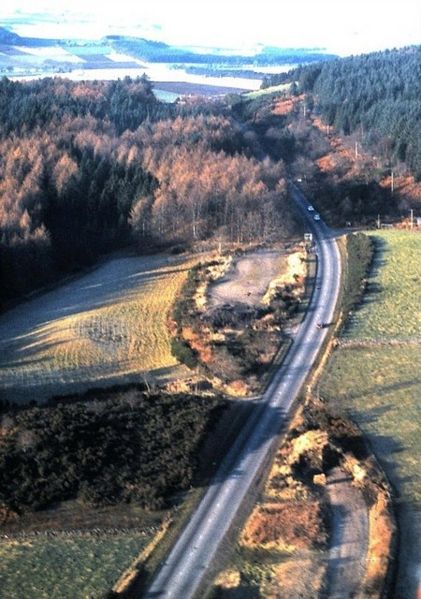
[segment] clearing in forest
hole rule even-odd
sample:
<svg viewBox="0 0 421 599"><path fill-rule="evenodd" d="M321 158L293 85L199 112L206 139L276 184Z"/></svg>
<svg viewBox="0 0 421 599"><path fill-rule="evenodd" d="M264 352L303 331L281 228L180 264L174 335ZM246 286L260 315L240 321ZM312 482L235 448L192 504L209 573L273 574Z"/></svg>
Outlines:
<svg viewBox="0 0 421 599"><path fill-rule="evenodd" d="M372 234L376 249L374 263L363 303L353 314L327 369L320 386L320 393L334 407L346 411L364 432L396 491L396 506L400 532L398 586L395 597L412 599L421 589L421 573L419 567L421 559L421 474L419 466L421 459L420 425L421 369L420 309L421 303L421 236L417 233L398 231L385 231Z"/></svg>
<svg viewBox="0 0 421 599"><path fill-rule="evenodd" d="M16 401L43 400L54 394L64 394L82 391L90 387L132 382L140 382L144 379L164 381L182 375L185 371L171 353L167 319L175 298L195 260L160 255L154 256L128 257L113 259L92 272L22 304L0 316L0 398Z"/></svg>

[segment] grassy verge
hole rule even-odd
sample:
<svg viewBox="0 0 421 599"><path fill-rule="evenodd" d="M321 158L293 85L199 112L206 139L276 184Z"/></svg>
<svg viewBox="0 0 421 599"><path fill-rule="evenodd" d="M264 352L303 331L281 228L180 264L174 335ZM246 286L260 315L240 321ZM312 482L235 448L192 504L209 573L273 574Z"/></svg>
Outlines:
<svg viewBox="0 0 421 599"><path fill-rule="evenodd" d="M421 297L421 263L420 258L421 240L418 235L408 232L385 231L372 234L376 251L364 301L360 307L352 313L320 385L320 392L334 410L347 413L362 428L396 492L395 504L400 532L399 568L396 597L413 598L421 584L419 566L421 559L421 478L419 466L421 459L421 446L419 439L421 380L421 350L419 338L419 309Z"/></svg>
<svg viewBox="0 0 421 599"><path fill-rule="evenodd" d="M404 231L385 231L371 235L375 248L375 255L371 273L366 290L363 304L352 314L347 331L347 338L364 339L399 339L403 340L420 334L421 274L420 264L421 258L421 239L419 235Z"/></svg>

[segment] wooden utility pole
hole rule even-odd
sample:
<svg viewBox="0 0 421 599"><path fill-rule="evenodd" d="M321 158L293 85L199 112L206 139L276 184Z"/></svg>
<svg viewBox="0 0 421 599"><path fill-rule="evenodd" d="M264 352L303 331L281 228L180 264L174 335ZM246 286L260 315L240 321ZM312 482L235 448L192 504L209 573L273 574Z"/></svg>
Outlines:
<svg viewBox="0 0 421 599"><path fill-rule="evenodd" d="M413 228L414 220L413 213L413 209L411 209L410 212L410 227L412 231Z"/></svg>

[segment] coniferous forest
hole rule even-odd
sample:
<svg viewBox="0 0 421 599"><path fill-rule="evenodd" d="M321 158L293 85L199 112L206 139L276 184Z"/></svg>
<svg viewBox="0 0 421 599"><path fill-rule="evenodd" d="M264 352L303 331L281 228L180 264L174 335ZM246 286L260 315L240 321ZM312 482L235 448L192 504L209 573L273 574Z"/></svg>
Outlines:
<svg viewBox="0 0 421 599"><path fill-rule="evenodd" d="M401 162L405 163L417 179L421 179L421 46L412 46L407 48L390 50L345 58L307 66L299 67L290 73L271 76L266 78L264 85L268 86L283 82L294 82L296 86L296 94L302 92L310 96L316 110L321 114L324 121L346 135L357 133L359 138L388 160L391 165Z"/></svg>

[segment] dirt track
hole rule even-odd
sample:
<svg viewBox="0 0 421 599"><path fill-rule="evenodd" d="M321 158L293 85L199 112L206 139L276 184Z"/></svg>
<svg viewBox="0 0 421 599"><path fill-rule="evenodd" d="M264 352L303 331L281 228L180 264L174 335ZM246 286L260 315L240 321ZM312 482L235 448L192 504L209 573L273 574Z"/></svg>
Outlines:
<svg viewBox="0 0 421 599"><path fill-rule="evenodd" d="M331 524L332 529L327 576L327 592L326 596L330 599L349 599L358 597L358 592L364 575L368 541L368 529L369 525L367 508L361 493L352 483L352 478L339 468L334 468L328 477L327 488L331 504L332 517Z"/></svg>

